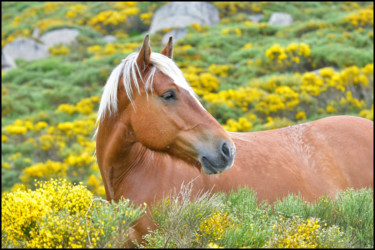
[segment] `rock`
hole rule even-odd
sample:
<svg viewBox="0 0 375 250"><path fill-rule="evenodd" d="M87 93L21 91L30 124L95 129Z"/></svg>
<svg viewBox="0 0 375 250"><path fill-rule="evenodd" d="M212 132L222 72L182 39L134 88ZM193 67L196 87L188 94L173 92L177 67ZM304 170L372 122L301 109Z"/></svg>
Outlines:
<svg viewBox="0 0 375 250"><path fill-rule="evenodd" d="M254 15L250 15L249 18L251 21L255 23L259 23L260 21L264 16L263 14L256 14Z"/></svg>
<svg viewBox="0 0 375 250"><path fill-rule="evenodd" d="M170 36L173 36L173 41L174 43L181 39L185 37L187 33L187 29L185 28L180 28L182 29L178 29L170 31L165 34L162 39L162 44L165 45L168 41Z"/></svg>
<svg viewBox="0 0 375 250"><path fill-rule="evenodd" d="M152 21L150 28L149 33L152 34L160 30L167 28L182 28L190 25L194 23L211 26L216 24L220 21L219 12L211 3L205 2L172 2L158 9L153 16Z"/></svg>
<svg viewBox="0 0 375 250"><path fill-rule="evenodd" d="M115 36L111 35L107 35L103 37L102 40L107 43L112 43L118 40L117 39Z"/></svg>
<svg viewBox="0 0 375 250"><path fill-rule="evenodd" d="M7 55L2 51L1 61L2 67L2 71L6 72L7 71L11 69L16 67L16 63L14 61L12 57L11 59L11 57Z"/></svg>
<svg viewBox="0 0 375 250"><path fill-rule="evenodd" d="M40 37L40 40L48 47L54 46L60 44L68 45L76 41L76 37L79 33L80 32L76 29L70 29L64 28L66 29L59 29L48 32L44 34Z"/></svg>
<svg viewBox="0 0 375 250"><path fill-rule="evenodd" d="M32 37L39 39L40 33L39 35L40 28L38 27L36 27L33 32L32 35Z"/></svg>
<svg viewBox="0 0 375 250"><path fill-rule="evenodd" d="M48 49L45 45L38 43L35 41L31 39L22 38L18 38L4 46L3 51L6 55L14 59L21 58L28 61L31 61L39 59L48 57L49 55Z"/></svg>
<svg viewBox="0 0 375 250"><path fill-rule="evenodd" d="M274 12L271 16L268 23L269 25L282 26L288 26L292 24L293 22L293 18L289 14L277 12Z"/></svg>

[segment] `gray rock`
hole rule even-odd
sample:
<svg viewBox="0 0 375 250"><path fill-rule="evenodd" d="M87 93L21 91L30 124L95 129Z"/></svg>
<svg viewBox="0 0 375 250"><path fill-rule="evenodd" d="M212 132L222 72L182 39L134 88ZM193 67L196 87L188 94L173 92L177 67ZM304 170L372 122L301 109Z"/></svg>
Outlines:
<svg viewBox="0 0 375 250"><path fill-rule="evenodd" d="M49 55L48 49L45 45L38 43L35 41L31 39L21 38L17 38L19 39L16 39L10 43L6 44L3 49L3 53L14 59L21 58L28 61L31 61L39 59L48 57Z"/></svg>
<svg viewBox="0 0 375 250"><path fill-rule="evenodd" d="M220 21L219 12L211 3L205 2L172 2L158 9L153 16L150 28L149 33L152 34L160 30L167 28L182 28L190 25L194 23L211 26L216 24Z"/></svg>
<svg viewBox="0 0 375 250"><path fill-rule="evenodd" d="M103 37L102 40L107 43L111 43L117 41L117 38L115 36L111 35L107 35Z"/></svg>
<svg viewBox="0 0 375 250"><path fill-rule="evenodd" d="M48 47L54 46L60 44L68 45L75 42L76 38L79 33L79 31L75 29L70 29L64 28L66 29L59 29L48 32L44 34L40 37L40 40Z"/></svg>
<svg viewBox="0 0 375 250"><path fill-rule="evenodd" d="M180 28L182 29L178 29L170 31L165 34L162 39L162 44L165 45L168 41L170 36L173 36L173 41L174 43L181 39L185 37L187 33L187 29L185 28Z"/></svg>
<svg viewBox="0 0 375 250"><path fill-rule="evenodd" d="M11 59L11 57L7 55L2 51L1 60L2 67L2 71L6 72L7 71L11 69L16 67L17 66L13 59L12 57Z"/></svg>
<svg viewBox="0 0 375 250"><path fill-rule="evenodd" d="M292 24L293 23L293 19L291 16L291 15L284 13L276 12L271 15L271 16L268 23L269 25L282 26L288 26Z"/></svg>
<svg viewBox="0 0 375 250"><path fill-rule="evenodd" d="M36 27L33 32L32 35L32 37L39 39L40 33L39 35L40 27Z"/></svg>
<svg viewBox="0 0 375 250"><path fill-rule="evenodd" d="M251 21L255 23L259 23L260 21L264 16L263 14L253 14L255 15L250 15L249 18Z"/></svg>

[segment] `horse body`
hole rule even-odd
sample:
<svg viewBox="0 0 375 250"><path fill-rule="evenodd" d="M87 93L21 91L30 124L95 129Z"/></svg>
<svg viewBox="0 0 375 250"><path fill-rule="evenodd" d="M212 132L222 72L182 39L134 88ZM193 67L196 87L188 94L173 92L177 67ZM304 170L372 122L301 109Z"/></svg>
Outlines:
<svg viewBox="0 0 375 250"><path fill-rule="evenodd" d="M248 186L256 191L259 199L272 202L289 194L301 194L306 200L313 200L324 194L334 197L338 191L351 187L356 188L373 187L373 122L362 118L347 116L336 116L294 126L266 131L243 133L231 133L224 130L218 123L202 106L196 98L177 67L171 60L173 43L171 39L160 54L151 52L147 35L140 51L113 71L106 85L99 108L98 125L96 136L96 154L106 192L106 199L118 201L122 197L127 198L138 204L150 204L180 189L182 184L194 180L193 192L213 190L214 192L235 190L240 186ZM134 226L133 239L141 240L141 236L147 233L147 228L155 229L155 225L148 216L143 216ZM133 94L132 90L137 89L138 93Z"/></svg>
<svg viewBox="0 0 375 250"><path fill-rule="evenodd" d="M350 187L354 188L373 187L373 123L367 119L349 116L334 116L311 122L279 129L265 131L245 133L229 133L236 146L237 150L234 166L220 175L207 177L215 184L214 191L228 191L239 186L248 186L256 191L259 199L272 202L286 196L291 193L296 194L300 193L306 200L312 201L325 194L334 198L338 192Z"/></svg>

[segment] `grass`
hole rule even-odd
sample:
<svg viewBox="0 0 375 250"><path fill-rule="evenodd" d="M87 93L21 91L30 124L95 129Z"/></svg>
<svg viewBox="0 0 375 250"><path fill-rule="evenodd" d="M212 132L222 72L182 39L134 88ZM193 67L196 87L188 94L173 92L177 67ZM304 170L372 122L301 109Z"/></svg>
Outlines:
<svg viewBox="0 0 375 250"><path fill-rule="evenodd" d="M205 193L199 198L192 199L190 190L183 187L181 192L165 199L152 209L152 217L159 228L144 237L145 242L138 247L152 248L199 247L218 246L226 248L239 248L286 247L294 242L294 247L336 247L362 248L373 247L373 189L363 189L357 190L349 189L338 194L335 200L324 195L314 202L307 202L299 195L290 195L272 204L257 199L256 192L246 187L233 191L227 195L219 193L209 195Z"/></svg>

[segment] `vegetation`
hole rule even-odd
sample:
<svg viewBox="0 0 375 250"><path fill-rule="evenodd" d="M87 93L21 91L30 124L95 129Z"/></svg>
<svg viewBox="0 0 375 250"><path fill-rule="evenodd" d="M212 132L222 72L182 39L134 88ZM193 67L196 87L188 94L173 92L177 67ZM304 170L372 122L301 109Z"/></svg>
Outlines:
<svg viewBox="0 0 375 250"><path fill-rule="evenodd" d="M93 198L93 194L85 187L80 184L73 185L62 179L52 179L48 182L35 182L36 190L20 190L2 195L2 246L12 248L16 247L37 248L80 248L93 247L97 248L114 247L122 247L128 238L127 231L131 224L139 218L144 212L146 208L134 208L134 205L128 200L123 199L116 203L112 201L111 203L101 199Z"/></svg>
<svg viewBox="0 0 375 250"><path fill-rule="evenodd" d="M201 247L216 248L220 247L233 248L244 247L249 248L274 247L281 248L323 248L374 247L373 226L373 191L369 189L354 190L350 189L338 194L335 200L324 196L313 202L308 202L298 195L290 195L271 205L263 201L258 201L255 192L247 188L239 188L229 194L205 192L192 196L191 192L192 182L182 187L180 193L174 193L158 203L151 205L151 217L159 228L144 236L145 242L136 245L141 248L162 248ZM128 199L110 203L99 198L94 198L92 193L81 184L73 185L62 179L54 179L44 182L35 182L35 190L7 192L2 195L2 247L61 248L99 248L122 247L129 239L129 228L145 211L147 203L137 208Z"/></svg>
<svg viewBox="0 0 375 250"><path fill-rule="evenodd" d="M59 28L74 28L80 31L76 44L57 45L49 49L51 57L30 62L16 58L17 68L2 73L2 244L9 247L118 247L127 239L110 234L109 224L125 232L130 224L119 225L108 210L101 216L100 211L107 209L126 211L136 211L129 221L135 220L142 210L122 204L103 205L104 188L94 154L96 141L92 138L96 125L96 113L103 87L110 73L121 60L137 49L150 25L154 11L167 2L3 2L2 7L2 47L20 37L32 38L33 30L38 27L40 34ZM333 115L348 114L373 120L373 2L211 2L220 12L220 23L212 27L195 24L189 25L187 36L174 44L174 59L208 111L229 131L256 131L278 128ZM373 224L372 195L370 190L348 191L341 194L336 201L323 197L315 203L306 203L299 197L289 197L271 206L256 203L255 193L242 189L227 196L219 194L200 199L196 203L186 202L182 208L175 207L173 198L158 205L161 210L153 209L154 219L160 229L146 236L148 241L143 247L183 246L218 247L373 247ZM57 190L71 190L75 187L83 199L75 209L50 205L55 196L62 198L60 193L47 196L49 185L61 185ZM273 12L286 12L294 18L291 26L274 26L266 24ZM158 52L162 49L161 40L167 29L151 35L152 50ZM30 217L14 220L15 210L5 213L8 209L19 209L22 200L22 207L30 209ZM35 181L50 181L51 178L63 178L68 182L35 187ZM108 44L101 38L105 35L114 35L117 40ZM249 15L264 14L259 23L250 21ZM69 219L69 223L60 228L51 225ZM99 230L101 221L105 221L103 236ZM73 228L84 232L74 231L74 235L81 238L71 239ZM180 225L177 231L169 230L173 225ZM62 235L64 244L56 235ZM74 187L70 183L82 183Z"/></svg>
<svg viewBox="0 0 375 250"><path fill-rule="evenodd" d="M224 247L229 248L259 248L263 247L280 248L316 248L373 247L373 207L372 190L364 189L357 191L349 190L339 193L335 201L325 196L314 202L307 202L301 196L290 195L272 205L257 200L256 193L248 188L239 188L228 195L220 193L214 194L208 199L204 194L204 199L199 199L189 203L190 194L185 189L173 198L166 198L157 209L153 209L152 217L160 228L145 236L147 242L140 247L152 248L175 247L179 248L184 246L210 248ZM204 209L199 209L203 203L205 205Z"/></svg>

